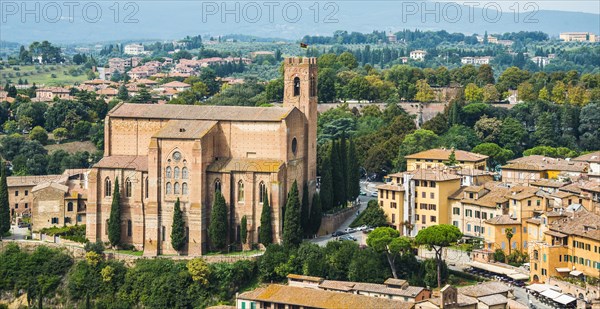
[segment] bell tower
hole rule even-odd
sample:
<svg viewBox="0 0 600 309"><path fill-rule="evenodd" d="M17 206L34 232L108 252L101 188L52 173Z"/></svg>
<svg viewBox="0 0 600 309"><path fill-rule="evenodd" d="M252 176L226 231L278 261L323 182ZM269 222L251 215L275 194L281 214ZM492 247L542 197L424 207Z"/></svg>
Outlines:
<svg viewBox="0 0 600 309"><path fill-rule="evenodd" d="M310 201L316 189L317 148L316 150L317 140L317 58L296 57L284 59L284 91L283 106L288 107L293 106L297 108L304 114L306 119L305 126L307 139L305 143L307 151L306 156L306 160L305 173L309 189Z"/></svg>

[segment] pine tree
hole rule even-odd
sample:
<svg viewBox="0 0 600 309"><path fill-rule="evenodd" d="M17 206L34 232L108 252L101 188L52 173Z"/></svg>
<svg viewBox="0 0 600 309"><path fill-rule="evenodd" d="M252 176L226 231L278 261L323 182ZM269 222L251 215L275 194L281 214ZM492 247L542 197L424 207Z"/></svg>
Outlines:
<svg viewBox="0 0 600 309"><path fill-rule="evenodd" d="M120 196L119 183L118 178L116 178L113 192L112 199L111 209L108 226L108 237L110 242L113 247L117 247L120 245L121 237L121 217Z"/></svg>
<svg viewBox="0 0 600 309"><path fill-rule="evenodd" d="M184 248L186 239L185 238L185 224L180 206L180 201L178 197L177 199L174 208L172 225L171 236L171 244L174 250L179 252Z"/></svg>
<svg viewBox="0 0 600 309"><path fill-rule="evenodd" d="M0 160L0 238L10 230L10 214L8 192L6 176L6 166L3 160Z"/></svg>
<svg viewBox="0 0 600 309"><path fill-rule="evenodd" d="M359 196L360 192L360 173L358 159L356 154L356 150L354 142L351 138L350 140L347 157L348 173L347 189L348 195L349 200L354 200Z"/></svg>
<svg viewBox="0 0 600 309"><path fill-rule="evenodd" d="M332 170L330 158L327 155L323 160L321 166L321 174L320 193L321 205L323 211L327 211L333 208L333 183Z"/></svg>
<svg viewBox="0 0 600 309"><path fill-rule="evenodd" d="M349 195L347 191L348 175L347 147L346 134L347 133L343 132L340 142L338 152L338 156L340 160L341 177L342 181L339 185L340 191L341 191L340 196L340 200L342 205L346 205L349 199Z"/></svg>
<svg viewBox="0 0 600 309"><path fill-rule="evenodd" d="M259 240L265 247L272 243L272 228L271 211L268 198L268 193L267 195L266 189L263 200L263 207L261 213L261 217L260 221L261 223L259 236Z"/></svg>
<svg viewBox="0 0 600 309"><path fill-rule="evenodd" d="M291 189L288 194L287 198L286 207L286 211L284 219L284 225L282 239L283 237L283 245L289 248L293 247L297 247L302 241L302 231L300 213L300 205L298 188L296 180L294 182Z"/></svg>
<svg viewBox="0 0 600 309"><path fill-rule="evenodd" d="M221 249L225 248L227 242L228 226L228 219L226 203L224 198L220 191L217 191L215 195L215 199L213 203L209 227L209 237L213 245L217 249Z"/></svg>
<svg viewBox="0 0 600 309"><path fill-rule="evenodd" d="M333 142L330 154L330 161L332 174L332 178L333 206L335 207L339 206L344 202L343 198L343 190L340 189L340 185L344 184L342 171L341 170L341 161L339 155L339 147L337 142L333 140Z"/></svg>
<svg viewBox="0 0 600 309"><path fill-rule="evenodd" d="M246 244L247 238L247 219L245 215L244 215L241 220L241 229L240 233L241 241L242 244Z"/></svg>
<svg viewBox="0 0 600 309"><path fill-rule="evenodd" d="M455 166L459 163L458 162L456 159L455 151L453 148L449 156L448 161L446 164L448 166Z"/></svg>
<svg viewBox="0 0 600 309"><path fill-rule="evenodd" d="M303 186L302 202L301 207L301 225L304 232L308 235L309 229L309 201L308 186L306 182L305 182Z"/></svg>
<svg viewBox="0 0 600 309"><path fill-rule="evenodd" d="M310 234L313 235L317 233L321 224L322 216L322 209L321 204L320 197L318 193L315 193L313 196L310 212Z"/></svg>

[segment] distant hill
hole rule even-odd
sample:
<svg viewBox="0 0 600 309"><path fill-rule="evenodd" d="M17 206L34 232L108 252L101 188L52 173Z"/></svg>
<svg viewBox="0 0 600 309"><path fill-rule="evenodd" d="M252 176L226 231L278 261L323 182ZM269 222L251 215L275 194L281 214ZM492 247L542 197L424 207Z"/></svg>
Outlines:
<svg viewBox="0 0 600 309"><path fill-rule="evenodd" d="M269 9L263 5L260 18L250 9L236 21L233 15L221 16L220 9L215 14L203 16L203 2L185 1L181 2L149 1L136 2L139 10L124 23L125 18L133 10L121 10L116 24L111 8L112 2L97 2L102 8L102 18L95 23L83 21L81 10L77 10L72 24L65 18L55 23L47 22L43 19L38 23L33 22L22 23L19 16L7 16L7 23L2 24L2 39L7 41L30 42L34 40L48 40L61 43L73 43L152 38L171 39L198 34L215 36L233 33L242 33L249 36L291 39L296 40L307 34L314 35L330 35L333 31L341 29L349 31L370 32L374 30L396 31L404 29L445 30L449 32L478 33L499 33L525 30L546 32L553 37L564 31L588 31L600 33L600 14L557 11L540 11L531 17L528 13L515 14L505 10L497 21L490 21L499 13L491 9L487 11L488 21L483 18L484 11L480 8L476 8L472 11L473 21L469 21L469 7L453 4L453 8L448 8L446 18L440 15L438 23L433 15L427 15L423 22L420 14L411 15L403 20L402 16L403 8L402 1L336 1L334 7L324 8L325 2L319 2L320 6L318 22L314 22L315 14L311 7L314 2L293 2L300 6L301 15L296 22L296 7L288 7L287 22L282 15L283 4L274 8L273 23L269 19ZM461 18L455 19L455 12L458 7L461 12ZM337 12L325 21L335 8ZM246 2L240 2L242 12ZM227 2L231 9L235 2ZM533 19L526 22L528 16Z"/></svg>

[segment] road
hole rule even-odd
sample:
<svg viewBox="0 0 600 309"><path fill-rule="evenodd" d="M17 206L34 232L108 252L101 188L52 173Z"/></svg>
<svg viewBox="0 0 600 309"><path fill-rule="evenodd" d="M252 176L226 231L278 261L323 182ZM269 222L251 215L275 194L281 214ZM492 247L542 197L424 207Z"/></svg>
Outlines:
<svg viewBox="0 0 600 309"><path fill-rule="evenodd" d="M359 196L360 205L358 210L361 212L365 210L367 206L368 201L372 199L376 199L376 197L372 197L371 194L376 191L375 187L381 183L376 183L368 182L361 180L360 184L361 186L361 190L368 194L365 196ZM332 235L327 235L308 240L321 246L325 246L329 241L336 240L330 236ZM357 238L357 244L366 244L366 237L367 235L361 232L355 232L350 234L351 235ZM343 223L340 226L337 230L342 231L349 227L350 224L355 220L356 216L352 216Z"/></svg>
<svg viewBox="0 0 600 309"><path fill-rule="evenodd" d="M16 225L11 225L11 230L10 228L11 236L4 238L9 239L18 240L22 240L26 239L26 237L31 235L31 234L28 228L26 227L21 228Z"/></svg>

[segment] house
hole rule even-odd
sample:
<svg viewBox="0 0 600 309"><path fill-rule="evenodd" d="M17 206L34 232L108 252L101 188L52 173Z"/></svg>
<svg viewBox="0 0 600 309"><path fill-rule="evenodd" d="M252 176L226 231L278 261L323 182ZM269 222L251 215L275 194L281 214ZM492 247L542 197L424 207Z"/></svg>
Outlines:
<svg viewBox="0 0 600 309"><path fill-rule="evenodd" d="M70 89L61 87L44 87L36 89L36 94L35 101L46 102L53 101L55 97L62 99L71 99Z"/></svg>
<svg viewBox="0 0 600 309"><path fill-rule="evenodd" d="M513 289L500 282L486 282L470 286L457 288L447 285L440 290L440 297L433 298L419 302L415 304L415 309L453 308L454 309L462 308L477 309L499 309L516 308L515 304L508 306L513 296ZM517 303L516 305L522 305Z"/></svg>
<svg viewBox="0 0 600 309"><path fill-rule="evenodd" d="M177 81L174 81L161 85L161 88L166 89L164 90L170 89L175 90L179 92L191 89L191 85L189 84Z"/></svg>
<svg viewBox="0 0 600 309"><path fill-rule="evenodd" d="M427 54L427 52L423 50L413 50L415 51L411 51L410 54L409 53L411 59L420 61L424 60Z"/></svg>
<svg viewBox="0 0 600 309"><path fill-rule="evenodd" d="M442 148L436 148L405 156L407 167L407 171L411 171L417 169L428 169L445 167L449 160L450 155L454 152L458 167L465 169L480 170L485 170L487 166L486 163L488 156L483 155L466 151Z"/></svg>
<svg viewBox="0 0 600 309"><path fill-rule="evenodd" d="M141 44L129 44L124 46L124 53L130 55L142 55L145 53L144 48L145 47Z"/></svg>
<svg viewBox="0 0 600 309"><path fill-rule="evenodd" d="M566 42L595 42L597 41L597 37L594 33L586 32L564 32L559 35L560 39Z"/></svg>
<svg viewBox="0 0 600 309"><path fill-rule="evenodd" d="M464 64L480 65L485 64L489 64L492 58L493 57L487 56L483 56L485 57L462 57L461 59L461 63Z"/></svg>
<svg viewBox="0 0 600 309"><path fill-rule="evenodd" d="M567 159L552 158L539 155L532 155L519 158L508 161L506 165L502 166L502 180L506 182L523 183L535 182L540 179L568 179L581 176L587 174L589 166L588 162L579 162Z"/></svg>
<svg viewBox="0 0 600 309"><path fill-rule="evenodd" d="M592 180L600 182L600 150L595 152L589 153L572 159L572 161L577 162L584 162L589 164L589 169L587 174L590 180Z"/></svg>
<svg viewBox="0 0 600 309"><path fill-rule="evenodd" d="M550 61L550 59L548 57L536 56L531 58L530 59L539 66L546 66Z"/></svg>
<svg viewBox="0 0 600 309"><path fill-rule="evenodd" d="M32 190L36 185L49 181L55 181L61 178L63 175L57 175L23 176L8 176L7 181L9 200L11 221L15 223L22 217L31 215L31 208L33 204L33 195L31 194Z"/></svg>

